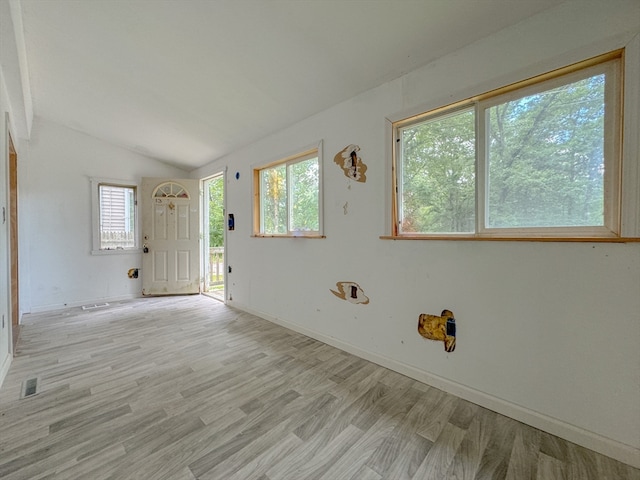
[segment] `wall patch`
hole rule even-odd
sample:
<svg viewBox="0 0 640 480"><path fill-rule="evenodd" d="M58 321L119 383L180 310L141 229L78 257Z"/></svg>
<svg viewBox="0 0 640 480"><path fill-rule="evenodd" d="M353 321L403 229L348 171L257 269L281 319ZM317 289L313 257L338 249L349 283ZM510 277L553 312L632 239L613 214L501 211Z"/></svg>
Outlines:
<svg viewBox="0 0 640 480"><path fill-rule="evenodd" d="M357 283L345 281L346 282L337 282L336 285L337 291L330 289L331 292L337 297L355 304L369 304L369 299L364 293L361 287Z"/></svg>
<svg viewBox="0 0 640 480"><path fill-rule="evenodd" d="M351 144L346 147L334 157L334 162L343 169L344 175L351 179L362 183L366 182L366 173L367 167L358 155L360 148L360 146Z"/></svg>
<svg viewBox="0 0 640 480"><path fill-rule="evenodd" d="M418 321L418 331L421 336L430 340L443 341L444 345L445 351L450 352L454 351L456 344L456 327L454 315L451 311L444 309L440 316L428 314L420 314Z"/></svg>

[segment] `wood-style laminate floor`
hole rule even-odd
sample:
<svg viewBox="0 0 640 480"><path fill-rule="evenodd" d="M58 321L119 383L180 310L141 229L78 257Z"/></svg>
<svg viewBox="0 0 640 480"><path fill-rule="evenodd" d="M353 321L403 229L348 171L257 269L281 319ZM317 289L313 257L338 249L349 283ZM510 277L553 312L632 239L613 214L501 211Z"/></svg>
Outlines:
<svg viewBox="0 0 640 480"><path fill-rule="evenodd" d="M0 391L0 479L120 479L321 480L436 479L604 479L639 480L640 471L475 405L324 344L202 296L137 299L94 310L75 309L29 316L22 328L17 356ZM36 376L39 380L37 395L20 400L22 381Z"/></svg>

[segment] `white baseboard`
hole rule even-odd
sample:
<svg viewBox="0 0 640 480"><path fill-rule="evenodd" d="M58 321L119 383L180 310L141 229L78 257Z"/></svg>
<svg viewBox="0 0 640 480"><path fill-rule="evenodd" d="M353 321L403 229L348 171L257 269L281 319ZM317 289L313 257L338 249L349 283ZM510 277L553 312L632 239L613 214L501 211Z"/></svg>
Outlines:
<svg viewBox="0 0 640 480"><path fill-rule="evenodd" d="M228 301L228 305L259 317L320 341L429 385L506 416L617 460L640 469L640 450L625 444L507 401L403 363L388 357L365 350L340 340L250 308L236 302Z"/></svg>
<svg viewBox="0 0 640 480"><path fill-rule="evenodd" d="M31 314L60 310L70 308L80 307L84 305L89 305L106 303L110 303L143 297L141 294L128 294L124 295L111 297L104 297L96 299L88 299L81 301L65 303L66 304L52 304L40 306L32 306L31 310Z"/></svg>
<svg viewBox="0 0 640 480"><path fill-rule="evenodd" d="M13 358L12 354L8 353L5 357L4 359L0 359L0 387L2 386L3 382L7 375Z"/></svg>

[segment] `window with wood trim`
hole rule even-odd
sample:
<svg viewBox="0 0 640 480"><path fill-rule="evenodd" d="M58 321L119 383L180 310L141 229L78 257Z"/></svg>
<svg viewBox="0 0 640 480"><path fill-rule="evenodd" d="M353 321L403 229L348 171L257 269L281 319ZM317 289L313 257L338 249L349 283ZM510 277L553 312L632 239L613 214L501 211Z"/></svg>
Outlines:
<svg viewBox="0 0 640 480"><path fill-rule="evenodd" d="M394 183L393 236L427 238L485 237L528 238L617 238L620 233L620 226L622 51L617 51L394 123Z"/></svg>
<svg viewBox="0 0 640 480"><path fill-rule="evenodd" d="M254 169L254 236L279 236L288 237L293 236L318 237L322 235L321 155L318 146L270 164Z"/></svg>

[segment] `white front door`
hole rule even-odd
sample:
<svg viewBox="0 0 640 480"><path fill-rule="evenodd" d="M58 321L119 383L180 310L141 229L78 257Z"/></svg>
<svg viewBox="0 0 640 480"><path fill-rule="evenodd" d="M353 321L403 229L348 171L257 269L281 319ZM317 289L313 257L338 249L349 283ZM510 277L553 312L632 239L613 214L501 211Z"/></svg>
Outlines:
<svg viewBox="0 0 640 480"><path fill-rule="evenodd" d="M142 264L142 295L167 295L199 293L200 287L199 209L200 203L199 181L188 179L173 179L143 178L141 191L143 259Z"/></svg>

